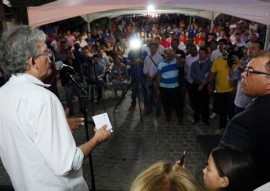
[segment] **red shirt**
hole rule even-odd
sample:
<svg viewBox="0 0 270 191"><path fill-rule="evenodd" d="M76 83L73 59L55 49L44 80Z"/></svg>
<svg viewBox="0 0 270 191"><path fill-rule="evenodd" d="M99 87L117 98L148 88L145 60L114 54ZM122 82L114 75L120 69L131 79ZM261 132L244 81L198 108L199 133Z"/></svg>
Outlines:
<svg viewBox="0 0 270 191"><path fill-rule="evenodd" d="M203 36L199 37L201 36L196 36L194 39L195 45L198 45L199 41L204 41L205 39Z"/></svg>
<svg viewBox="0 0 270 191"><path fill-rule="evenodd" d="M161 45L165 48L169 48L170 47L170 43L167 41L160 41L160 45Z"/></svg>

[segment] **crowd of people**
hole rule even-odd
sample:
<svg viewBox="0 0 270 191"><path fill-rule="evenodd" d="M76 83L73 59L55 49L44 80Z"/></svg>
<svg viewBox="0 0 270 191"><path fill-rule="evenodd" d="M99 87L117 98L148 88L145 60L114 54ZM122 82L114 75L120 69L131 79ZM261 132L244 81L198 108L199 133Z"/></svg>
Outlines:
<svg viewBox="0 0 270 191"><path fill-rule="evenodd" d="M270 148L267 142L270 132L267 126L270 85L270 53L263 50L257 23L235 18L231 23L219 22L210 29L195 22L188 26L181 20L178 25L174 23L162 28L158 24L147 21L139 25L132 21L123 26L113 25L110 30L97 28L92 32L76 32L54 33L46 35L41 30L27 26L20 26L2 35L0 59L2 76L10 76L9 80L0 89L0 104L7 109L0 112L0 145L8 145L8 147L0 147L1 159L11 179L15 189L34 190L88 190L87 185L82 176L81 169L83 158L87 157L96 145L108 139L111 134L105 126L97 129L92 139L77 147L71 133L83 123L83 118L68 118L77 114L72 104L73 96L78 96L79 111L84 111L80 92L69 76L70 74L78 83L97 86L97 102L103 99L104 85L111 81L116 99L120 99L116 91L121 90L123 97L129 83L132 83L131 106L127 109L131 112L136 109L136 101L140 87L142 89L144 108L142 112L146 115L152 113L154 108L157 116L161 115L163 107L165 123L171 123L173 110L175 110L179 127L184 124L184 109L186 93L193 113L193 124L197 124L201 119L204 125L209 125L210 109L209 99L213 98L213 111L219 115L219 127L215 133L224 133L219 145L209 156L207 167L203 170L205 188L209 190L252 190L270 181ZM191 174L182 165L160 162L152 166L137 177L130 190L201 190ZM58 96L56 80L57 73L52 62L61 62L66 66L60 72L61 84L65 90L68 112L65 112ZM142 41L144 45L134 48L127 44L134 39ZM19 160L13 163L13 157ZM49 88L51 92L44 88Z"/></svg>
<svg viewBox="0 0 270 191"><path fill-rule="evenodd" d="M235 113L244 108L250 99L246 98L247 102L242 100L244 96L239 89L235 95L236 86L241 87L241 70L234 70L234 68L244 68L255 53L263 49L263 45L259 40L263 38L259 24L241 19L233 18L228 21L219 20L211 29L208 25L201 25L197 23L186 24L183 20L165 25L161 25L158 21L144 19L135 23L132 19L128 22L122 23L113 22L110 30L99 27L94 28L92 32L65 32L48 34L47 44L55 51L55 61L61 61L65 64L73 66L72 63L67 63L66 49L71 48L74 63L79 63L80 67L74 66L78 81L86 84L97 85L97 103L104 97L104 84L111 84L115 94L115 99L120 99L116 91L121 90L123 95L129 84L132 83L132 93L129 111L133 111L136 107L136 101L139 85L142 89L144 108L144 115L152 112L154 105L156 109L156 114L160 116L162 105L164 110L166 122L170 122L172 109L176 108L177 122L180 126L184 122L184 110L186 93L188 93L190 105L194 113L193 120L194 125L201 120L206 125L210 125L209 118L219 115L219 126L218 133L223 132L227 123L227 118L231 119ZM233 48L242 53L239 59L239 63L234 63L228 67L226 55ZM65 88L67 101L73 96L72 85L67 85L62 78L67 71L60 71L62 84ZM164 71L167 67L158 69L161 62L168 63L172 61L176 63L175 73ZM129 43L135 39L141 40L144 44L135 50ZM74 114L72 100L67 102L72 114ZM213 112L209 107L209 99L213 97ZM171 97L168 90L177 97L168 100L167 96ZM230 70L230 79L226 78ZM56 86L54 86L54 92L58 92ZM194 61L198 62L191 67ZM116 60L120 64L114 64ZM171 79L177 79L174 83ZM79 110L83 110L81 104Z"/></svg>

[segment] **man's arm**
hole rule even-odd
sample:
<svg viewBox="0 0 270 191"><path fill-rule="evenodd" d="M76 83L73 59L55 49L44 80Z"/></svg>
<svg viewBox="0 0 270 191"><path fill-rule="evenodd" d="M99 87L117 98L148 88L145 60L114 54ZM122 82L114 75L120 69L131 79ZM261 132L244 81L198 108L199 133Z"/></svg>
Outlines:
<svg viewBox="0 0 270 191"><path fill-rule="evenodd" d="M69 116L69 112L70 112L69 108L67 108L66 107L65 112L67 119L67 121L69 125L71 131L73 132L81 126L84 125L84 118L77 118L67 117Z"/></svg>
<svg viewBox="0 0 270 191"><path fill-rule="evenodd" d="M207 87L209 95L210 94L212 94L213 90L211 84L212 84L215 77L215 73L211 72L210 72L208 77L207 80L204 81L204 83L207 83Z"/></svg>
<svg viewBox="0 0 270 191"><path fill-rule="evenodd" d="M104 77L105 73L105 68L102 64L98 64L98 72L97 71L98 75L97 77L99 78L97 79L102 79ZM101 73L98 73L99 71Z"/></svg>
<svg viewBox="0 0 270 191"><path fill-rule="evenodd" d="M161 95L160 94L160 88L159 90L160 86L160 81L161 77L160 74L157 74L157 79L156 77L157 81L157 85L156 88L157 96Z"/></svg>
<svg viewBox="0 0 270 191"><path fill-rule="evenodd" d="M84 155L84 157L87 157L90 153L96 146L102 142L106 141L111 135L111 132L108 130L106 130L107 126L108 125L104 125L104 126L96 130L94 137L85 143L79 146L79 147Z"/></svg>

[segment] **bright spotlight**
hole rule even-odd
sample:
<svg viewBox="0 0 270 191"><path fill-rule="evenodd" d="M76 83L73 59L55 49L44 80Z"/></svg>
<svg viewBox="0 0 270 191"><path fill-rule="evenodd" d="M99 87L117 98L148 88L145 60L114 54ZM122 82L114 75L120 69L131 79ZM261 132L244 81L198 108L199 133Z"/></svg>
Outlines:
<svg viewBox="0 0 270 191"><path fill-rule="evenodd" d="M142 45L142 41L138 38L134 38L130 40L129 44L132 50L133 49L139 49Z"/></svg>
<svg viewBox="0 0 270 191"><path fill-rule="evenodd" d="M154 11L154 6L153 5L149 5L148 8L148 12L150 12Z"/></svg>

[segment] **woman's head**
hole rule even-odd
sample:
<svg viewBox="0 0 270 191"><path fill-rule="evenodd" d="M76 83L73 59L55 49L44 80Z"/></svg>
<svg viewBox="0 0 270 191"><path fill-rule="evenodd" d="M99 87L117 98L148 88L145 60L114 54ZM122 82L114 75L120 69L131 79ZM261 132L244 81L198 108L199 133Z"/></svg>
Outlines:
<svg viewBox="0 0 270 191"><path fill-rule="evenodd" d="M252 190L253 186L252 184L253 180L253 176L254 172L252 160L248 154L236 148L227 146L225 147L218 147L214 149L209 156L208 163L207 167L203 170L204 176L204 185L206 189L211 190L222 190L231 191L246 190L244 191Z"/></svg>
<svg viewBox="0 0 270 191"><path fill-rule="evenodd" d="M201 189L196 182L191 174L184 168L176 164L165 162L159 162L154 164L147 169L140 173L135 180L132 185L130 191L200 191Z"/></svg>
<svg viewBox="0 0 270 191"><path fill-rule="evenodd" d="M114 59L114 64L116 64L117 65L122 63L122 58L119 56L115 56Z"/></svg>

